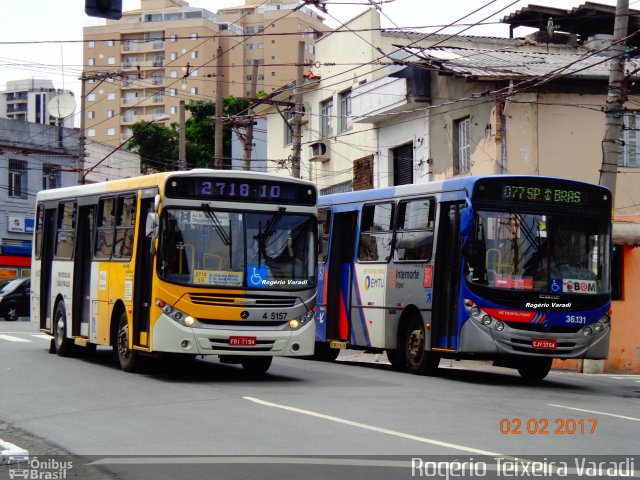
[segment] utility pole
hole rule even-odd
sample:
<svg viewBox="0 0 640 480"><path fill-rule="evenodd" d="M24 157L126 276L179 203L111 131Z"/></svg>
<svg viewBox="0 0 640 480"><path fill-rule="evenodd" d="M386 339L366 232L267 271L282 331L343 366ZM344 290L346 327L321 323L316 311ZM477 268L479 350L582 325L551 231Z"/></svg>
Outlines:
<svg viewBox="0 0 640 480"><path fill-rule="evenodd" d="M83 71L80 78L81 84L80 113L80 130L78 148L78 184L84 184L85 178L84 172L85 164L85 155L86 135L85 136L86 121L85 105L86 99L86 79L85 72Z"/></svg>
<svg viewBox="0 0 640 480"><path fill-rule="evenodd" d="M249 107L248 114L248 122L246 127L246 131L244 145L243 166L243 170L247 171L251 170L250 164L253 147L253 109ZM255 98L257 89L258 65L258 61L254 59L252 67L252 77L250 93L250 98Z"/></svg>
<svg viewBox="0 0 640 480"><path fill-rule="evenodd" d="M183 171L187 169L186 158L186 145L185 122L185 100L180 100L179 105L179 147L178 170Z"/></svg>
<svg viewBox="0 0 640 480"><path fill-rule="evenodd" d="M301 148L302 142L302 119L304 106L303 105L303 94L302 96L304 77L304 52L305 42L298 42L298 63L297 76L295 90L295 110L293 131L292 162L292 176L295 178L300 178Z"/></svg>
<svg viewBox="0 0 640 480"><path fill-rule="evenodd" d="M623 105L626 99L624 84L625 74L624 76L626 41L628 26L629 0L617 0L612 46L610 50L611 56L611 64L607 100L604 110L606 118L605 127L605 135L603 141L603 157L600 175L599 184L610 189L612 194L612 202L615 202L616 179L617 171L623 148L620 140L624 125L624 114Z"/></svg>
<svg viewBox="0 0 640 480"><path fill-rule="evenodd" d="M214 169L220 169L224 168L223 159L223 130L224 126L223 117L223 111L222 80L222 60L223 50L220 46L217 48L216 67L216 92L215 96L216 104L215 120L214 153Z"/></svg>

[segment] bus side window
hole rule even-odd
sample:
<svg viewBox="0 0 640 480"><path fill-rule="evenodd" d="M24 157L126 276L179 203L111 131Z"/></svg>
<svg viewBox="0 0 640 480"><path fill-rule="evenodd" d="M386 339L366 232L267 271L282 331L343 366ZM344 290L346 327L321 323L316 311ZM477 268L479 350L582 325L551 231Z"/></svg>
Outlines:
<svg viewBox="0 0 640 480"><path fill-rule="evenodd" d="M114 207L115 203L113 197L99 200L98 213L98 218L96 232L96 241L94 257L97 259L106 259L110 258L113 247L113 240L114 234L113 230L114 222Z"/></svg>
<svg viewBox="0 0 640 480"><path fill-rule="evenodd" d="M325 263L327 259L328 253L330 233L331 215L330 209L320 209L318 213L318 240L320 244L319 257L318 259L319 263Z"/></svg>
<svg viewBox="0 0 640 480"><path fill-rule="evenodd" d="M58 218L56 240L56 247L55 256L58 258L72 259L72 255L75 236L76 220L76 202L62 202L58 208Z"/></svg>
<svg viewBox="0 0 640 480"><path fill-rule="evenodd" d="M386 203L382 204L368 205L363 206L361 215L360 226L360 234L358 252L358 260L365 262L369 261L374 262L386 262L390 259L391 251L393 220L393 203Z"/></svg>
<svg viewBox="0 0 640 480"><path fill-rule="evenodd" d="M135 225L136 196L124 196L118 198L117 219L116 228L115 249L113 253L114 258L124 259L131 258L133 251L133 245Z"/></svg>
<svg viewBox="0 0 640 480"><path fill-rule="evenodd" d="M395 247L395 259L399 261L428 261L431 257L433 244L434 226L434 199L420 199L418 200L407 201L399 203L398 223Z"/></svg>

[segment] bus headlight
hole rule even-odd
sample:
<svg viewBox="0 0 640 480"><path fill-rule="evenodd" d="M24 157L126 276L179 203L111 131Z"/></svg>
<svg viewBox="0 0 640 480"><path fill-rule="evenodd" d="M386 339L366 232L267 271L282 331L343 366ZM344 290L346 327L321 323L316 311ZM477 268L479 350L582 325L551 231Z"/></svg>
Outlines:
<svg viewBox="0 0 640 480"><path fill-rule="evenodd" d="M603 324L600 322L596 322L593 326L593 331L597 333L603 330Z"/></svg>
<svg viewBox="0 0 640 480"><path fill-rule="evenodd" d="M170 305L165 301L160 299L156 299L156 304L162 311L166 315L178 323L184 326L188 327L192 327L196 325L197 321L194 317L187 315L183 312Z"/></svg>
<svg viewBox="0 0 640 480"><path fill-rule="evenodd" d="M480 315L481 311L480 310L477 306L473 306L470 310L469 312L472 316L476 317Z"/></svg>
<svg viewBox="0 0 640 480"><path fill-rule="evenodd" d="M591 328L587 326L582 329L582 334L585 338L586 337L590 336L593 332Z"/></svg>
<svg viewBox="0 0 640 480"><path fill-rule="evenodd" d="M293 330L297 330L300 326L300 321L297 319L291 319L289 322L289 327Z"/></svg>
<svg viewBox="0 0 640 480"><path fill-rule="evenodd" d="M496 321L495 326L496 330L500 331L504 330L505 326L505 324L501 321Z"/></svg>
<svg viewBox="0 0 640 480"><path fill-rule="evenodd" d="M490 316L488 315L484 315L481 320L483 325L488 326L491 324L492 320Z"/></svg>

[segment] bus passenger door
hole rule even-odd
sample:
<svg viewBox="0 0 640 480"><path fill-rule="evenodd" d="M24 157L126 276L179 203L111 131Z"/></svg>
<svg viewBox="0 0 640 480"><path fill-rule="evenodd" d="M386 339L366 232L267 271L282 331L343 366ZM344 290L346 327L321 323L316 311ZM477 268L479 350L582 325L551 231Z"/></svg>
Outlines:
<svg viewBox="0 0 640 480"><path fill-rule="evenodd" d="M41 259L40 292L40 328L45 328L50 329L51 333L54 334L51 321L52 314L51 309L51 286L52 264L55 246L55 225L57 211L56 208L45 209L43 231L43 239Z"/></svg>
<svg viewBox="0 0 640 480"><path fill-rule="evenodd" d="M352 269L355 249L357 217L357 212L336 213L333 219L328 266L328 273L325 278L325 291L327 332L326 337L327 341L332 340L348 341L350 333L350 296L353 273Z"/></svg>
<svg viewBox="0 0 640 480"><path fill-rule="evenodd" d="M152 238L146 235L147 219L148 213L153 212L154 198L141 198L137 244L135 250L134 298L133 309L133 344L144 347L149 347L149 335L150 321L149 314L150 310L153 270L153 262L155 257L151 255Z"/></svg>
<svg viewBox="0 0 640 480"><path fill-rule="evenodd" d="M88 206L80 206L78 216L77 235L74 258L75 258L73 280L73 304L72 336L78 336L89 337L89 323L91 315L90 311L91 299L90 295L91 273L91 264L94 244L93 237L95 229L95 215L96 209L94 205Z"/></svg>
<svg viewBox="0 0 640 480"><path fill-rule="evenodd" d="M442 203L440 207L437 244L436 245L433 302L433 310L431 326L431 349L457 350L457 337L458 296L459 290L460 264L461 260L459 227L460 221L460 213L465 204L462 203Z"/></svg>

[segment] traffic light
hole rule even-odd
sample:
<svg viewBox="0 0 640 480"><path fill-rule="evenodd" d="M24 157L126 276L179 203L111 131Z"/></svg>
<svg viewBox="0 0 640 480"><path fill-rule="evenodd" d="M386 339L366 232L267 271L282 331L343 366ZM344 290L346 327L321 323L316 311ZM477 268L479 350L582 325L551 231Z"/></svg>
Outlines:
<svg viewBox="0 0 640 480"><path fill-rule="evenodd" d="M85 13L90 16L117 20L122 17L122 0L85 0Z"/></svg>

